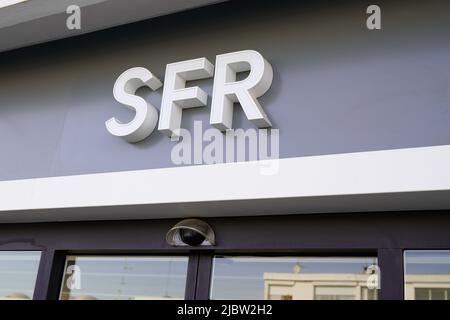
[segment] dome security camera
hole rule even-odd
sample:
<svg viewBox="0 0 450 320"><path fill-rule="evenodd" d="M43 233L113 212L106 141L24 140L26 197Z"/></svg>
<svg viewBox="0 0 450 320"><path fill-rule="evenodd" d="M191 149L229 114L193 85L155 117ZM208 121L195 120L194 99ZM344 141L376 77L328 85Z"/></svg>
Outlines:
<svg viewBox="0 0 450 320"><path fill-rule="evenodd" d="M169 245L174 246L211 246L215 245L215 237L214 232L210 225L203 221L198 219L186 219L181 221L171 228L168 232L166 236L166 240Z"/></svg>

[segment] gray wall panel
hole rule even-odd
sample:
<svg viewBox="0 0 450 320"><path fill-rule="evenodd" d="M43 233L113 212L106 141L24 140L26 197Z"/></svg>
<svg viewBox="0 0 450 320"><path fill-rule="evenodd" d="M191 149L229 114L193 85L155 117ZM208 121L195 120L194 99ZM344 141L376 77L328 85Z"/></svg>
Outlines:
<svg viewBox="0 0 450 320"><path fill-rule="evenodd" d="M382 11L382 31L368 31L365 26L367 2L361 1L299 1L295 2L239 1L205 8L29 48L3 53L0 60L0 180L156 168L172 166L170 152L174 143L157 131L143 142L131 144L110 135L105 129L104 122L113 115L127 121L133 114L113 99L112 87L117 76L125 69L136 66L147 67L162 80L167 63L205 56L213 63L217 54L247 49L259 50L271 63L275 73L272 87L260 101L276 128L280 128L280 157L289 157L450 144L450 111L449 84L450 62L449 20L450 5L445 1L379 1ZM209 126L209 104L207 108L184 111L182 127L192 129L194 120L203 120L205 126ZM151 92L144 89L139 92L156 106L160 106L162 90ZM236 107L234 127L253 127ZM213 83L211 79L198 82L210 95Z"/></svg>

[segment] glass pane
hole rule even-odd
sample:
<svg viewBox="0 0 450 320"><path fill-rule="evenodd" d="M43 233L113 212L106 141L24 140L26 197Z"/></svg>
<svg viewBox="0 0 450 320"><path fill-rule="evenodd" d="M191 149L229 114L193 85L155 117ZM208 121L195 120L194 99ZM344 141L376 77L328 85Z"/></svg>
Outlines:
<svg viewBox="0 0 450 320"><path fill-rule="evenodd" d="M450 300L450 250L423 250L419 251L413 250L405 251L405 299L410 300Z"/></svg>
<svg viewBox="0 0 450 320"><path fill-rule="evenodd" d="M188 257L136 256L67 256L65 269L60 299L65 300L142 300L165 299L184 299L188 261Z"/></svg>
<svg viewBox="0 0 450 320"><path fill-rule="evenodd" d="M344 257L244 257L216 256L214 260L211 293L211 299L229 299L302 300L358 300L362 299L373 300L377 298L376 290L377 282L371 282L375 277L378 281L377 273L371 276L372 270L378 271L376 258Z"/></svg>
<svg viewBox="0 0 450 320"><path fill-rule="evenodd" d="M32 299L40 260L40 252L36 251L0 251L0 300L28 300Z"/></svg>

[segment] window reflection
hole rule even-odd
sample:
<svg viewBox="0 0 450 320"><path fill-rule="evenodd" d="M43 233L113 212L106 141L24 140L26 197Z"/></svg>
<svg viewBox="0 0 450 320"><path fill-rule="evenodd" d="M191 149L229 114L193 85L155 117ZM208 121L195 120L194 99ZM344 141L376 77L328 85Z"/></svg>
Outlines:
<svg viewBox="0 0 450 320"><path fill-rule="evenodd" d="M405 252L405 299L410 300L450 300L450 250L427 250L419 251L409 250Z"/></svg>
<svg viewBox="0 0 450 320"><path fill-rule="evenodd" d="M176 257L110 256L67 256L60 298L64 300L140 300L167 299L183 299L185 291L188 257Z"/></svg>
<svg viewBox="0 0 450 320"><path fill-rule="evenodd" d="M40 258L40 252L36 251L0 251L0 300L32 300L37 275Z"/></svg>
<svg viewBox="0 0 450 320"><path fill-rule="evenodd" d="M377 275L372 275L369 271L377 262L377 258L343 257L241 257L215 256L214 261L211 294L211 299L255 299L280 300L376 300L378 296L376 288L377 283L369 282L374 276L378 279Z"/></svg>

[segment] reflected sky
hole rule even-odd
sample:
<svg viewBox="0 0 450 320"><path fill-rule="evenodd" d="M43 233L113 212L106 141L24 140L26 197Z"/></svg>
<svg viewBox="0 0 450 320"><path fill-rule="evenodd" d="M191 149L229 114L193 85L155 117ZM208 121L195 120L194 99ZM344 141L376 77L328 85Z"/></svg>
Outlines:
<svg viewBox="0 0 450 320"><path fill-rule="evenodd" d="M98 299L152 299L156 298L177 299L183 299L185 290L186 278L188 261L188 257L141 257L137 256L131 257L104 257L96 256L74 257L67 257L66 271L68 266L76 264L80 269L80 273L81 285L80 289L74 289L70 290L67 285L67 281L71 274L65 272L63 283L63 290L61 298L65 299L83 296L92 296Z"/></svg>
<svg viewBox="0 0 450 320"><path fill-rule="evenodd" d="M405 252L404 258L405 262L405 274L450 274L450 251L440 250L419 251L409 250Z"/></svg>

